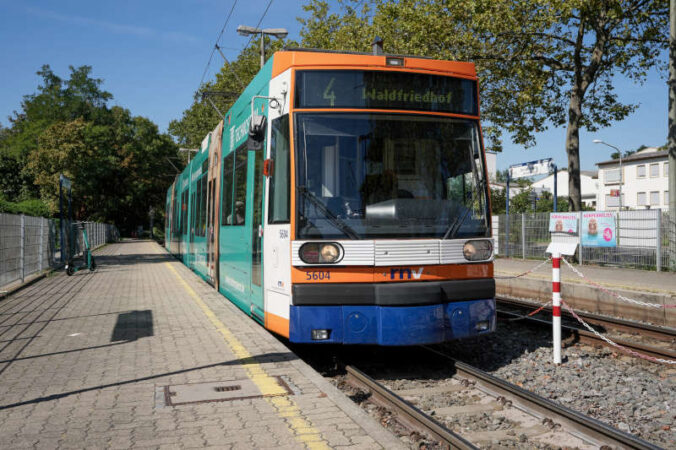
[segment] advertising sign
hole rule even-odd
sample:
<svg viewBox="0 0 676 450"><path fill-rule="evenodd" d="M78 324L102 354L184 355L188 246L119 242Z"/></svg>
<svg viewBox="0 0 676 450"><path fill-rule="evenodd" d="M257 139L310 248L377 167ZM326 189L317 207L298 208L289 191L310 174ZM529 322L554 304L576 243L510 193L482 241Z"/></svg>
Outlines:
<svg viewBox="0 0 676 450"><path fill-rule="evenodd" d="M544 174L549 174L551 170L553 162L552 158L548 158L546 159L538 160L510 166L509 169L510 178L516 179L517 178L521 178Z"/></svg>
<svg viewBox="0 0 676 450"><path fill-rule="evenodd" d="M590 247L616 247L617 243L616 234L616 226L615 213L611 212L583 212L581 228L582 238L582 245Z"/></svg>
<svg viewBox="0 0 676 450"><path fill-rule="evenodd" d="M558 232L569 233L573 234L577 232L577 228L579 213L550 213L549 232Z"/></svg>

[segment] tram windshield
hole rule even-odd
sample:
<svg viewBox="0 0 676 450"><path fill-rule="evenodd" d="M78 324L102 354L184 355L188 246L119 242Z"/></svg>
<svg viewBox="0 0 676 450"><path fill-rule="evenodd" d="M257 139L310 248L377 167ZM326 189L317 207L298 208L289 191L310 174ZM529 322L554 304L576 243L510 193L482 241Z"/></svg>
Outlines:
<svg viewBox="0 0 676 450"><path fill-rule="evenodd" d="M488 235L488 215L482 153L480 147L477 121L418 115L362 113L298 113L296 117L296 145L298 225L297 236L301 239L441 238L479 237Z"/></svg>

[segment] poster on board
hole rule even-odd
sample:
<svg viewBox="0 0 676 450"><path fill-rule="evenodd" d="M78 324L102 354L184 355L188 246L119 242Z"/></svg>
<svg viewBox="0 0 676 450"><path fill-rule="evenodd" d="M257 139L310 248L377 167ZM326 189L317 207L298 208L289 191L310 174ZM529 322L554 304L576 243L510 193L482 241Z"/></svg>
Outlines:
<svg viewBox="0 0 676 450"><path fill-rule="evenodd" d="M577 233L578 213L550 213L549 232L558 232L574 234Z"/></svg>
<svg viewBox="0 0 676 450"><path fill-rule="evenodd" d="M616 224L615 213L611 212L583 212L581 228L582 238L582 245L589 247L617 247L616 230Z"/></svg>

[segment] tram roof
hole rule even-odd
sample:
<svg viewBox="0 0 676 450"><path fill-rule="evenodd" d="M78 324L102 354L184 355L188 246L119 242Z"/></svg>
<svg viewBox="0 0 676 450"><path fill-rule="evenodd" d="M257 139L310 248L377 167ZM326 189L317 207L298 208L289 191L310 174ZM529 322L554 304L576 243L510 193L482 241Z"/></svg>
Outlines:
<svg viewBox="0 0 676 450"><path fill-rule="evenodd" d="M307 69L316 68L320 69L327 68L354 68L359 67L398 70L421 70L465 77L476 77L475 63L466 62L439 60L425 57L404 55L375 55L368 53L314 49L305 49L289 48L275 53L273 60L272 77L276 76L290 68L303 68ZM403 66L388 64L388 58L404 59Z"/></svg>

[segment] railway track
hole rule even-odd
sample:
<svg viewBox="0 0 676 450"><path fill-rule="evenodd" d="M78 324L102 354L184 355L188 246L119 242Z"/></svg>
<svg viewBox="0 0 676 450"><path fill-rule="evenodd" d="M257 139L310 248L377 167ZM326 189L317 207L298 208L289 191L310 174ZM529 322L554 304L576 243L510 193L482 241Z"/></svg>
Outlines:
<svg viewBox="0 0 676 450"><path fill-rule="evenodd" d="M612 448L659 449L655 445L537 395L430 348L423 348L450 360L456 372L452 378L441 383L402 390L391 390L353 366L346 366L346 382L355 388L368 393L370 401L392 412L399 423L409 429L426 435L439 443L441 447L465 449L490 448L495 446L516 448L550 446L554 448Z"/></svg>
<svg viewBox="0 0 676 450"><path fill-rule="evenodd" d="M640 353L659 358L676 360L676 353L673 349L676 341L676 329L661 327L595 314L576 311L577 314L600 332L605 333L609 331L633 335L628 337L621 336L617 337L613 336L612 340L620 345ZM550 306L544 308L543 313L530 317L525 315L537 306L530 302L501 297L496 299L498 306L498 314L515 319L519 318L542 326L551 326L550 315L552 311ZM566 321L562 325L563 332L569 335L567 342L579 342L597 346L601 345L606 346L611 346L591 332L585 329L568 313L562 308L562 318ZM634 336L653 339L650 344L631 338Z"/></svg>

